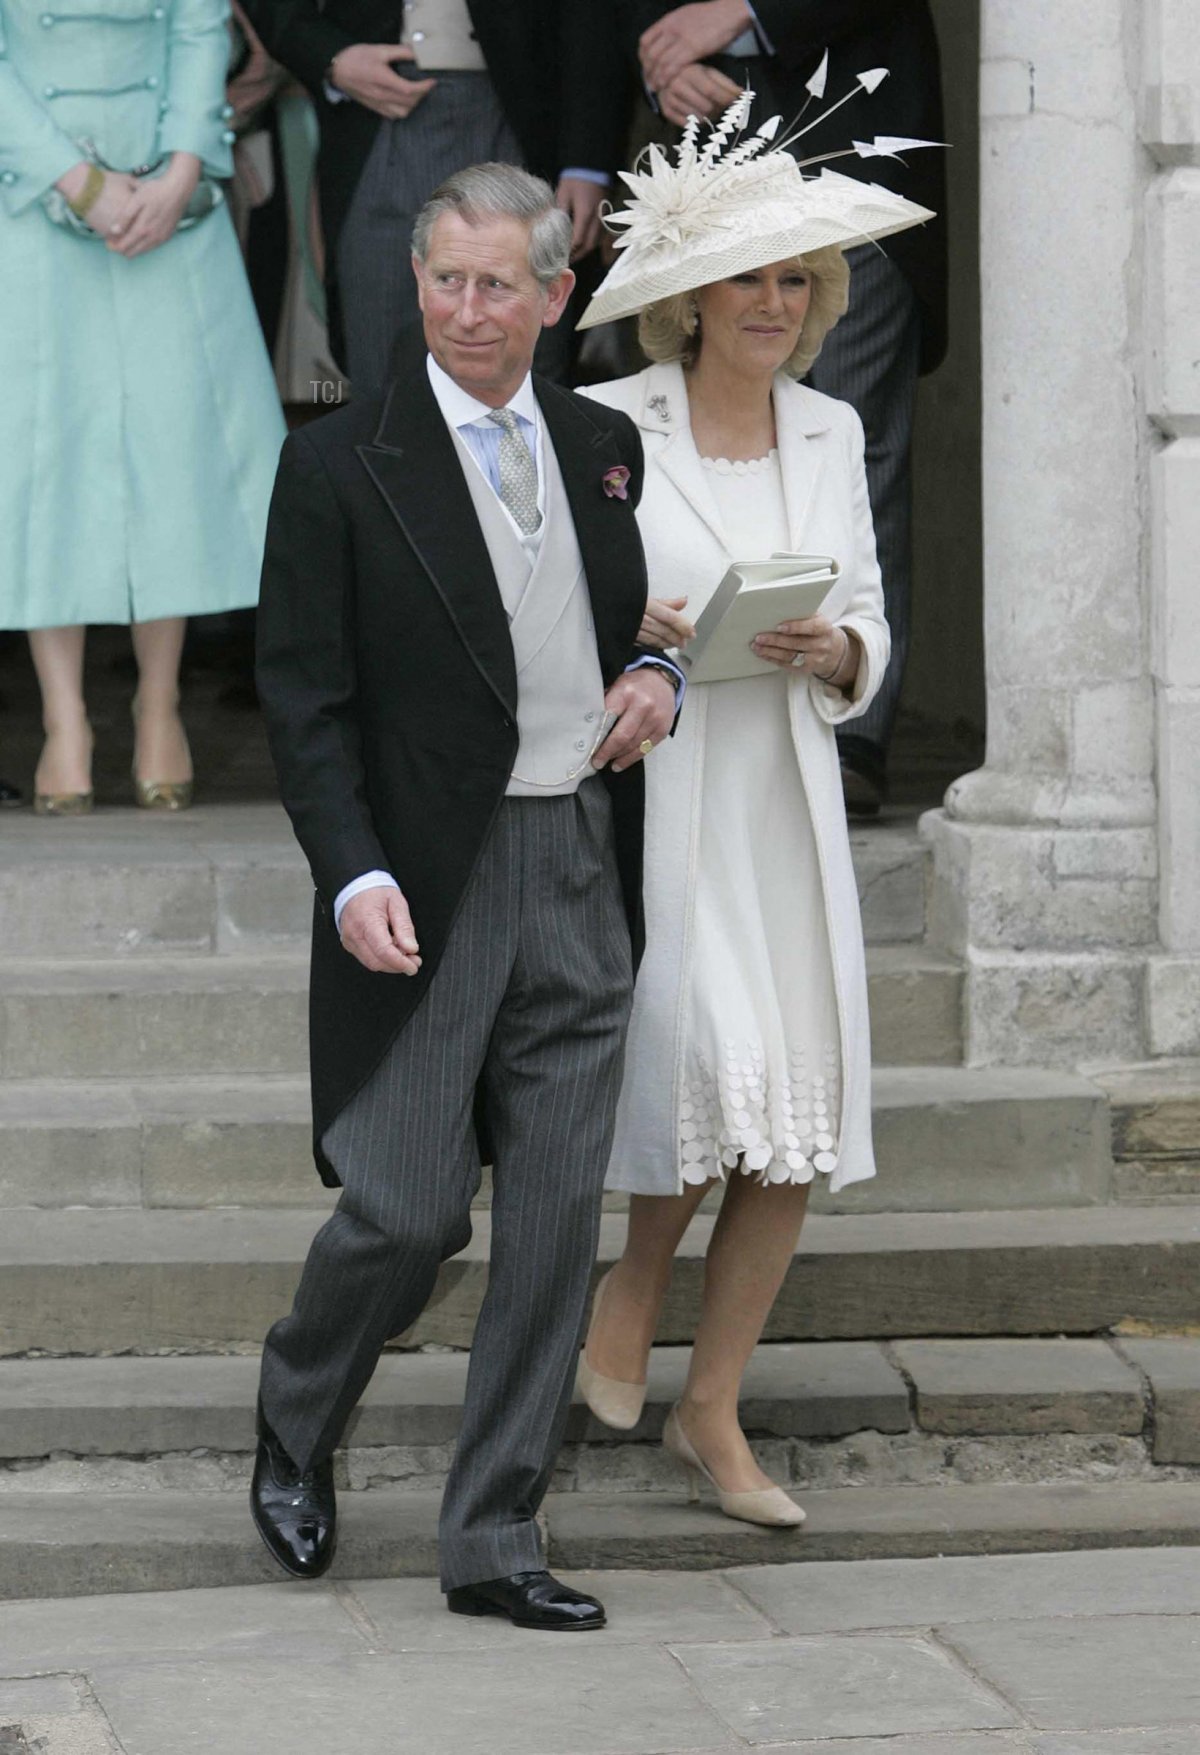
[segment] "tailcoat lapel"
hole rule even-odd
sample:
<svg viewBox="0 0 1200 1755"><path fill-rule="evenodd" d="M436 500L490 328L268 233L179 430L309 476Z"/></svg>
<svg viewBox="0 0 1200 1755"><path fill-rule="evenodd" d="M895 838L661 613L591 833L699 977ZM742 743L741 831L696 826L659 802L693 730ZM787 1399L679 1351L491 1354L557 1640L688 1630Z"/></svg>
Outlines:
<svg viewBox="0 0 1200 1755"><path fill-rule="evenodd" d="M508 621L485 540L480 529L453 440L428 382L423 339L419 348L403 348L398 377L390 387L373 444L358 446L358 455L439 594L454 625L479 670L510 716L517 712L517 681Z"/></svg>
<svg viewBox="0 0 1200 1755"><path fill-rule="evenodd" d="M599 660L605 684L609 684L629 660L648 594L645 562L632 501L608 496L603 488L605 471L623 462L614 434L591 417L587 404L548 381L537 378L534 390L555 452L570 508L588 585Z"/></svg>

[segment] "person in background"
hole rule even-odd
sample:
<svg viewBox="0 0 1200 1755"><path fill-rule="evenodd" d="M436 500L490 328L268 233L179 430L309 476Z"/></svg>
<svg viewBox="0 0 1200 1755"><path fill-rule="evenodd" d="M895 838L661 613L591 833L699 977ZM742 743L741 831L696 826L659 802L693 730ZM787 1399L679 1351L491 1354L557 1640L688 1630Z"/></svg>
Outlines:
<svg viewBox="0 0 1200 1755"><path fill-rule="evenodd" d="M417 319L415 286L409 266L413 220L434 188L456 170L476 162L513 162L550 181L572 221L572 262L579 263L598 243L600 206L623 152L630 101L628 73L615 29L599 27L590 0L530 0L521 6L500 8L476 0L256 0L242 2L267 51L302 80L317 101L321 133L318 174L326 249L327 312L331 347L358 394L378 392L388 379L391 352L399 329ZM572 340L569 322L548 333L539 352L539 369L553 376L564 375Z"/></svg>
<svg viewBox="0 0 1200 1755"><path fill-rule="evenodd" d="M803 110L805 123L814 119L812 84L823 85L833 100L854 89L858 75L885 68L888 75L875 90L863 84L830 125L821 120L791 147L800 159L835 150L853 139L889 136L936 142L944 138L938 45L928 0L700 0L674 7L657 0L618 0L624 46L667 120L682 126L690 112L712 117L748 87L757 94L749 128L778 113L788 133ZM917 377L936 368L945 354L947 284L944 159L929 151L903 163L887 158L838 157L832 168L902 192L937 214L929 224L887 240L882 250L869 242L850 251L851 305L807 375L812 388L851 403L864 423L866 467L892 645L890 669L869 711L837 736L847 809L858 815L875 815L886 797L888 756L902 687L910 630L912 501L910 456Z"/></svg>
<svg viewBox="0 0 1200 1755"><path fill-rule="evenodd" d="M92 809L92 737L82 687L87 624L129 623L136 660L134 797L143 808L178 810L191 803L194 771L179 708L178 665L188 616L248 606L256 602L266 515L284 425L236 243L217 181L231 172L223 92L229 43L225 0L169 0L138 13L54 10L59 1L0 0L0 435L0 627L27 630L41 693L46 738L35 776L35 809L45 815L77 815Z"/></svg>

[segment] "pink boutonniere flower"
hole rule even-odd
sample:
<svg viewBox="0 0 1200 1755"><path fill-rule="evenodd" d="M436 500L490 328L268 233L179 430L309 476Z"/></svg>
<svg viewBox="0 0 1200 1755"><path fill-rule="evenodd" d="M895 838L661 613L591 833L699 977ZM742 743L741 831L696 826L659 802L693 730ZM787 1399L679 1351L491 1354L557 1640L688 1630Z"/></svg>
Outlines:
<svg viewBox="0 0 1200 1755"><path fill-rule="evenodd" d="M606 496L623 500L628 499L627 486L631 472L627 466L620 465L612 467L605 471L602 480L603 489Z"/></svg>

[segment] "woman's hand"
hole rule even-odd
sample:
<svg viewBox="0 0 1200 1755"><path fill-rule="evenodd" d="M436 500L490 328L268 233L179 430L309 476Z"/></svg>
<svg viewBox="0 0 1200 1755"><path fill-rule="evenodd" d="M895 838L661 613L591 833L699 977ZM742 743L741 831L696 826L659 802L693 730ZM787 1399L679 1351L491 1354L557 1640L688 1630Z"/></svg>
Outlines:
<svg viewBox="0 0 1200 1755"><path fill-rule="evenodd" d="M750 644L756 655L783 668L802 666L804 673L842 688L849 688L857 677L860 651L857 640L844 629L819 615L781 624L756 636Z"/></svg>
<svg viewBox="0 0 1200 1755"><path fill-rule="evenodd" d="M638 644L662 650L672 647L685 645L694 637L695 628L681 613L688 601L687 596L670 600L649 599L638 636Z"/></svg>
<svg viewBox="0 0 1200 1755"><path fill-rule="evenodd" d="M84 216L84 223L100 235L105 235L112 225L127 218L132 208L132 198L137 189L136 179L125 173L107 170L102 173L104 185ZM56 186L69 202L78 201L86 187L92 167L88 161L82 160L58 180Z"/></svg>
<svg viewBox="0 0 1200 1755"><path fill-rule="evenodd" d="M202 162L193 154L175 153L166 171L160 176L137 179L129 212L108 225L104 232L109 249L130 259L160 246L172 237L199 182Z"/></svg>

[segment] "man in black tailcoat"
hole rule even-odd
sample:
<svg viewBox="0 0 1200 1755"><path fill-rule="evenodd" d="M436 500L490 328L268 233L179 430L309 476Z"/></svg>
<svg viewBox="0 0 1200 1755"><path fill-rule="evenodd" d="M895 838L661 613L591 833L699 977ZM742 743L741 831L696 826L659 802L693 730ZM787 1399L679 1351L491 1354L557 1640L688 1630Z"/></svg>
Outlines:
<svg viewBox="0 0 1200 1755"><path fill-rule="evenodd" d="M558 320L571 290L570 223L545 184L508 165L483 165L450 178L419 218L414 243L425 331L404 337L390 388L293 433L284 447L269 523L259 618L258 684L283 797L315 879L310 1039L316 1155L324 1180L344 1189L336 1211L314 1240L292 1311L271 1329L264 1350L252 1515L271 1552L295 1576L317 1577L332 1560L336 1512L329 1459L388 1339L408 1329L428 1302L441 1261L466 1247L480 1168L476 1122L490 1140L493 1175L490 1280L474 1336L463 1420L439 1527L442 1580L452 1609L547 1628L602 1626L604 1611L545 1572L536 1517L563 1433L594 1253L641 925L642 759L672 728L680 676L660 655L636 648L648 588L634 511L642 480L641 442L627 417L529 375L537 335Z"/></svg>

